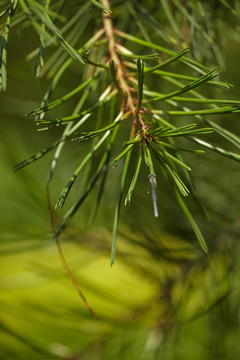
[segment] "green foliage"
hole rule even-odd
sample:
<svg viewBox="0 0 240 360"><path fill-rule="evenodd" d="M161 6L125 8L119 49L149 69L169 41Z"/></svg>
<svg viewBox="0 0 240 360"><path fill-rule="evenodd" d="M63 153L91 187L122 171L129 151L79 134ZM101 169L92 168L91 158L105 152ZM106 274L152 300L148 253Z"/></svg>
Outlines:
<svg viewBox="0 0 240 360"><path fill-rule="evenodd" d="M5 0L0 3L1 34L0 63L1 90L6 91L8 69L9 79L16 78L18 96L29 96L29 101L17 102L9 80L10 97L2 93L1 111L7 108L17 116L25 111L40 133L31 135L21 127L15 134L12 126L2 137L1 200L0 236L2 274L0 280L1 286L0 357L4 359L58 358L63 359L213 359L226 360L239 357L239 291L238 206L235 188L239 187L238 169L240 140L236 125L240 107L240 101L232 98L232 85L224 81L225 51L229 39L239 45L239 1L163 1L149 0L109 1L23 0L15 1ZM56 200L56 215L51 217L53 237L57 245L48 240L49 232L44 195L41 191L43 175L51 152L53 153L46 185L51 186L52 198ZM45 89L40 104L31 102L31 86L21 69L22 58L27 50L26 59L32 63L36 89ZM50 138L50 145L15 166L14 171L36 162L14 176L9 171L9 165L25 158L29 148L36 150L35 140L40 137L45 145ZM84 308L61 272L57 250L67 273L85 304ZM64 231L67 241L63 243L64 253L77 280L71 274L58 241ZM79 283L100 319L96 323L90 306L75 283ZM117 254L118 265L109 270L109 248L113 265ZM219 220L208 226L208 211ZM83 223L91 224L101 224L86 232ZM104 228L104 215L112 225L110 231ZM237 82L238 71L234 70L233 81ZM62 216L61 209L70 206ZM193 241L194 233L200 245Z"/></svg>
<svg viewBox="0 0 240 360"><path fill-rule="evenodd" d="M208 139L208 134L215 131L239 148L239 137L216 123L205 116L239 113L240 102L236 100L210 99L202 94L202 86L205 85L207 93L210 86L226 89L231 86L219 79L220 73L217 68L212 69L186 55L190 53L174 15L177 10L196 31L201 32L206 42L213 46L214 40L195 19L194 12L201 10L202 14L207 14L204 3L197 4L191 1L186 8L177 0L171 4L165 0L161 2L163 15L171 26L173 33L166 31L163 40L184 48L178 52L173 51L171 46L162 46L152 40L137 20L137 9L150 23L159 35L159 27L150 15L151 5L148 10L136 2L126 2L126 8L130 9L131 27L127 16L125 26L114 26L121 6L117 1L110 4L108 0L92 1L85 3L71 3L77 8L76 16L71 20L61 14L65 5L64 1L51 3L51 1L40 2L19 0L8 2L0 15L7 18L2 33L1 48L1 90L6 90L7 47L10 27L16 17L36 31L40 38L40 47L35 51L37 64L36 76L41 76L50 71L53 78L40 107L26 115L34 118L39 130L51 130L57 126L65 126L62 135L50 146L15 166L14 170L18 170L27 165L41 158L50 151L55 150L49 177L50 182L57 162L66 141L73 140L90 143L88 153L84 155L75 171L70 177L56 204L62 208L73 185L86 166L92 166L92 174L83 192L72 206L57 224L55 236L59 236L80 206L96 185L98 179L109 165L115 140L123 136L122 141L128 145L111 163L114 167L124 158L123 173L117 198L113 229L113 239L111 264L114 262L118 219L119 219L122 195L129 180L128 172L132 167L131 153L137 148L139 155L126 201L130 201L142 165L142 152L149 171L155 217L158 217L157 202L157 175L154 167L159 167L167 178L204 251L207 251L207 245L183 198L193 193L193 188L185 171L191 170L184 161L182 151L191 151L195 154L203 154L202 150L178 146L178 136L187 141L193 141L202 147L215 151L234 160L240 161L240 154L217 147L211 140L203 140L202 135ZM75 60L81 75L80 84L72 90L54 101L50 102L59 82ZM60 117L52 115L47 116L48 112L76 97L80 98L72 115ZM53 45L58 47L55 51L50 51L49 63L58 56L61 62L47 66L44 53ZM90 21L98 19L92 36L85 38L84 29ZM117 134L117 129L124 126L129 128L129 142L122 133ZM200 104L199 109L187 107L181 103ZM96 156L99 166L95 172L91 162ZM181 126L175 126L178 117L184 118L185 124ZM226 2L222 2L222 6L227 6L236 17L236 11ZM188 124L188 117L197 119L197 124ZM134 34L138 27L144 39ZM85 40L75 38L77 30ZM74 47L78 42L82 43L78 50ZM88 130L79 132L79 128L84 126ZM166 104L176 109L166 110ZM153 54L149 53L149 49L158 50ZM167 82L174 86L168 89ZM210 126L206 128L202 127L203 123ZM113 98L117 99L112 107ZM110 110L113 115L110 122ZM96 211L100 201L98 197ZM179 96L187 93L188 97ZM185 84L175 79L181 79ZM100 83L106 84L101 88Z"/></svg>

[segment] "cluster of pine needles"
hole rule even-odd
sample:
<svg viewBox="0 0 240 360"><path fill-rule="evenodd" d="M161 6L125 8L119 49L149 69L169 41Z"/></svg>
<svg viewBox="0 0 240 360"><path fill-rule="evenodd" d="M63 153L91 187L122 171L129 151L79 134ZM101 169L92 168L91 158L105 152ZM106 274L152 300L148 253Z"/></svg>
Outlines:
<svg viewBox="0 0 240 360"><path fill-rule="evenodd" d="M0 16L3 20L0 54L0 84L2 91L7 89L7 51L10 28L24 23L34 29L40 36L39 47L29 55L29 59L35 58L35 70L38 77L48 75L52 79L39 107L26 115L33 118L39 130L53 130L57 127L63 127L62 135L46 148L15 166L14 171L18 170L38 160L51 151L54 152L47 183L50 183L65 143L69 141L89 142L89 151L82 157L78 166L70 176L57 201L56 207L63 207L71 189L87 167L92 166L87 184L82 192L70 208L54 227L54 237L58 238L93 189L97 188L97 193L92 218L96 215L99 206L110 167L122 166L122 173L117 192L113 226L111 265L115 259L118 222L122 203L129 204L133 196L140 172L145 167L147 171L152 194L153 210L155 217L159 216L157 195L162 191L157 188L158 178L157 174L161 172L171 186L177 202L186 216L203 250L207 252L208 248L203 236L186 203L186 197L194 195L194 188L190 174L191 169L184 159L184 152L199 156L210 150L234 160L240 161L239 154L217 146L210 139L209 134L215 132L226 139L236 147L240 147L240 138L220 125L218 119L224 114L240 113L240 101L236 100L212 99L203 95L202 87L206 89L216 87L225 91L232 86L220 80L219 68L209 68L189 56L190 49L180 40L165 34L167 46L160 45L149 36L139 23L137 13L148 12L137 2L127 1L125 5L128 10L127 19L131 18L142 35L137 37L121 25L120 6L119 1L113 1L110 8L110 0L71 2L75 10L74 16L66 20L62 14L67 1L10 0L1 5ZM56 100L50 100L61 79L73 63L77 63L81 77L79 85ZM71 114L61 117L51 116L51 111L74 97L78 100ZM162 0L162 6L175 34L181 34L175 21L168 3ZM112 156L114 146L121 135L120 128L129 129L129 136L121 140L123 146L116 157ZM45 53L55 45L57 50L46 60ZM173 47L174 40L181 49L177 52ZM128 176L130 169L135 169L131 180ZM181 5L180 1L174 0L175 7ZM147 20L154 22L150 15L146 15ZM209 36L203 31L203 35L210 42ZM159 35L160 28L155 25L155 30ZM91 22L94 18L95 24L94 30ZM90 23L92 31L86 31ZM179 127L179 119L185 121ZM91 161L97 158L97 166ZM196 31L200 25L193 24ZM174 90L165 92L169 87ZM80 41L81 47L75 47ZM210 119L216 114L215 120ZM188 14L187 9L181 7ZM95 101L92 96L94 91Z"/></svg>

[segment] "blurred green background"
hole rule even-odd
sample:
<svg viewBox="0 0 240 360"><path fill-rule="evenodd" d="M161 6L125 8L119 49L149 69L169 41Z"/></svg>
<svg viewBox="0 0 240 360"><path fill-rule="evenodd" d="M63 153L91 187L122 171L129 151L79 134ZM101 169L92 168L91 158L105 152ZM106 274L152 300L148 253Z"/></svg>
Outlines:
<svg viewBox="0 0 240 360"><path fill-rule="evenodd" d="M159 197L160 219L153 218L151 198L147 196L147 180L141 177L131 207L123 208L117 243L117 258L114 266L110 268L110 256L114 179L110 179L106 186L108 190L94 225L88 230L88 216L91 209L91 200L84 206L61 238L62 250L80 287L99 318L97 322L88 312L65 273L55 244L51 237L51 229L47 206L45 185L51 158L47 157L16 173L12 172L12 166L48 145L55 138L53 132L37 132L32 120L24 117L25 113L37 107L48 86L48 79L36 80L32 73L32 64L24 59L33 48L34 39L17 30L13 34L9 46L8 67L8 90L0 95L0 151L1 155L0 174L0 265L0 359L123 359L204 360L210 359L227 360L240 358L240 290L239 285L240 267L239 164L207 151L204 157L193 161L191 156L187 162L191 167L198 196L209 214L209 222L195 209L195 216L206 238L210 251L208 255L202 253L188 224L167 188L162 190ZM228 93L229 98L240 99L239 45L223 36L222 43L226 66L221 77L235 86ZM54 203L76 161L79 145L75 145L63 157L51 188L51 195ZM76 79L75 68L62 81L56 96L65 93ZM218 121L239 135L238 115L230 118L226 116ZM213 96L219 96L218 90L212 89Z"/></svg>

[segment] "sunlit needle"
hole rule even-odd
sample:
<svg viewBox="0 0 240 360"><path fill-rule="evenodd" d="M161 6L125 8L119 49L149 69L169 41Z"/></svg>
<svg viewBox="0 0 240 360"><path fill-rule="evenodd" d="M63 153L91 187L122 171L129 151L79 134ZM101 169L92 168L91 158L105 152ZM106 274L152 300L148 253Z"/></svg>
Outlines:
<svg viewBox="0 0 240 360"><path fill-rule="evenodd" d="M152 197L154 212L154 216L157 217L158 217L158 212L157 201L156 188L156 184L155 175L149 175L149 180L151 184L152 192Z"/></svg>

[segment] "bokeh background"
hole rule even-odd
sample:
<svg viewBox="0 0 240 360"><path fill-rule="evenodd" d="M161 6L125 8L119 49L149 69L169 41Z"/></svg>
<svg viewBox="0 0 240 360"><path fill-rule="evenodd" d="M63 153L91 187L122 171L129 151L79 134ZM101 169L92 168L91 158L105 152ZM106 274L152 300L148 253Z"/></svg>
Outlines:
<svg viewBox="0 0 240 360"><path fill-rule="evenodd" d="M208 151L201 159L189 157L188 163L191 167L197 193L209 216L208 222L196 206L193 211L204 234L210 250L207 256L199 248L190 228L165 183L159 193L159 219L154 219L147 181L143 175L140 179L131 207L123 208L119 228L116 263L110 268L110 257L112 218L114 205L113 198L117 179L112 176L106 184L107 190L94 225L88 229L88 220L94 198L86 203L61 238L62 250L81 289L100 319L95 320L84 306L63 268L55 242L51 238L51 227L48 213L45 187L51 155L14 174L12 170L14 165L45 147L55 139L55 132L37 132L32 120L23 115L38 106L49 84L49 78L36 79L32 71L33 61L26 61L26 57L37 45L36 34L15 28L10 36L8 62L8 89L0 95L0 175L0 288L0 359L130 359L227 360L240 358L240 261L239 164ZM219 89L211 88L212 95L240 99L240 79L239 68L240 48L238 40L229 37L222 27L221 38L221 48L223 63L222 78L235 86L222 96ZM79 145L71 145L63 155L50 189L53 204L77 162ZM55 96L60 96L71 89L72 83L76 83L76 66L62 80ZM239 116L221 116L219 122L239 136ZM69 103L63 110L67 113L71 111ZM73 191L72 198L79 191L80 185ZM216 10L216 16L224 16Z"/></svg>

